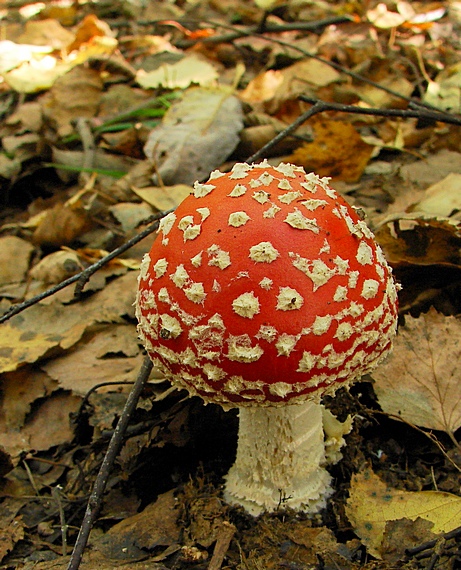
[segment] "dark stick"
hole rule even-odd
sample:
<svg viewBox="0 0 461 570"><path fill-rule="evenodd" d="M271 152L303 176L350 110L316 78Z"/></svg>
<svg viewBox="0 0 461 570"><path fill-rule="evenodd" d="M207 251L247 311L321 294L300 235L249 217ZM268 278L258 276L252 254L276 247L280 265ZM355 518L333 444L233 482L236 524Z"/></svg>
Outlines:
<svg viewBox="0 0 461 570"><path fill-rule="evenodd" d="M448 114L442 111L434 110L423 107L404 109L391 109L369 108L364 108L354 105L349 105L331 102L320 101L318 99L302 95L300 95L299 100L316 105L321 102L322 106L321 111L329 111L331 110L348 113L380 116L387 117L413 118L424 119L443 122L448 124L461 125L461 117Z"/></svg>
<svg viewBox="0 0 461 570"><path fill-rule="evenodd" d="M129 249L134 245L152 233L158 228L159 220L169 213L174 209L156 214L151 217L156 220L144 230L104 257L81 272L65 280L53 287L23 302L12 306L0 317L0 324L33 305L74 283L77 283L75 293L76 298L80 295L86 283L93 274L110 261Z"/></svg>
<svg viewBox="0 0 461 570"><path fill-rule="evenodd" d="M88 539L89 535L101 506L103 494L107 483L108 478L112 470L116 458L119 452L129 420L136 407L140 395L148 379L153 366L148 356L145 358L135 383L127 398L125 405L109 444L94 485L73 551L71 555L67 570L78 570Z"/></svg>
<svg viewBox="0 0 461 570"><path fill-rule="evenodd" d="M251 163L265 156L269 150L296 130L302 124L314 115L326 111L337 111L349 113L390 117L413 118L433 120L457 125L461 125L461 118L441 112L424 108L402 110L398 109L364 108L353 105L348 105L324 101L301 95L298 99L313 104L313 107L301 115L255 153L246 160Z"/></svg>

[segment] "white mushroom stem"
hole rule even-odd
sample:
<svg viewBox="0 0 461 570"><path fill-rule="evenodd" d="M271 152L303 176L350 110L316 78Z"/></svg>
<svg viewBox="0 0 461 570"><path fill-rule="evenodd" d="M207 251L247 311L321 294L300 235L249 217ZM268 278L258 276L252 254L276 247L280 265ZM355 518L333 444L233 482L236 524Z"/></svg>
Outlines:
<svg viewBox="0 0 461 570"><path fill-rule="evenodd" d="M224 497L228 503L243 506L247 512L256 516L265 511L273 511L280 507L290 507L297 510L313 513L324 507L332 490L330 485L331 477L324 467L326 462L322 406L313 402L277 407L247 407L239 409L239 436L236 460L227 476Z"/></svg>

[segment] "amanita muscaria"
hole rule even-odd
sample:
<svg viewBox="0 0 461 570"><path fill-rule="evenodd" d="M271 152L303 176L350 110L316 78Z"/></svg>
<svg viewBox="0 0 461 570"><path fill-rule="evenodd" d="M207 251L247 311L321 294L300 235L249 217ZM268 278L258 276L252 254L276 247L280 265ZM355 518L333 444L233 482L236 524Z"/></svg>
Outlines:
<svg viewBox="0 0 461 570"><path fill-rule="evenodd" d="M370 230L354 210L329 186L328 179L305 173L301 167L283 163L274 168L265 161L257 165L236 164L230 173L213 172L206 184L196 183L192 194L160 222L159 235L142 263L137 301L138 331L153 361L173 383L208 402L239 408L239 440L236 460L227 476L224 497L229 503L242 505L251 515L278 508L282 496L288 498L287 506L312 513L323 507L331 491L330 476L326 470L321 397L350 384L372 370L390 350L397 323L397 293L391 271Z"/></svg>

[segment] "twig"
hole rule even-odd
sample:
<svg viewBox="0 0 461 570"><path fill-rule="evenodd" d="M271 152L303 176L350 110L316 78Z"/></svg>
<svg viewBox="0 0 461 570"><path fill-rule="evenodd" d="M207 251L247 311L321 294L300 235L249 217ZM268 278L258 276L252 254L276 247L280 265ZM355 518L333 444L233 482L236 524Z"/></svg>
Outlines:
<svg viewBox="0 0 461 570"><path fill-rule="evenodd" d="M405 552L409 556L413 556L427 550L434 548L440 540L442 538L448 540L459 537L461 536L461 527L457 527L451 531L442 534L437 538L423 543L417 546L411 548L407 548Z"/></svg>
<svg viewBox="0 0 461 570"><path fill-rule="evenodd" d="M302 124L314 115L326 111L337 111L347 113L370 115L389 117L414 118L431 120L458 125L461 125L461 118L438 111L424 108L401 110L403 109L392 109L364 108L354 105L348 105L324 101L302 95L298 98L305 102L313 104L313 107L301 115L292 123L280 132L247 160L247 162L253 162L267 155L268 151L296 130Z"/></svg>
<svg viewBox="0 0 461 570"><path fill-rule="evenodd" d="M0 324L6 321L15 315L20 313L31 306L52 295L72 284L76 283L75 294L75 298L80 295L85 285L93 274L105 265L110 261L129 249L134 245L152 233L158 228L159 220L174 210L172 209L153 215L149 220L156 220L144 230L104 257L81 272L65 280L53 287L21 303L11 306L0 318Z"/></svg>
<svg viewBox="0 0 461 570"><path fill-rule="evenodd" d="M224 521L219 531L217 539L211 560L207 570L220 570L225 556L229 548L230 543L236 531L236 527L232 524L226 521Z"/></svg>
<svg viewBox="0 0 461 570"><path fill-rule="evenodd" d="M116 458L120 449L129 420L136 407L139 398L151 372L152 368L152 361L146 356L132 390L129 394L123 410L109 444L99 472L96 478L94 486L91 494L77 539L68 565L67 570L78 570L89 535L95 521L101 505L103 493Z"/></svg>
<svg viewBox="0 0 461 570"><path fill-rule="evenodd" d="M320 111L336 111L355 114L361 114L388 117L415 118L443 122L448 124L461 125L461 117L454 116L441 111L420 107L414 108L412 104L410 109L393 109L365 108L354 105L349 105L331 102L320 101L318 99L303 95L299 95L299 99L305 102L310 103L315 105L321 103L323 108Z"/></svg>
<svg viewBox="0 0 461 570"><path fill-rule="evenodd" d="M219 28L232 30L229 33L193 39L189 38L175 43L177 46L184 49L192 46L198 43L210 44L225 43L229 43L236 39L257 34L260 23L256 25L247 27L227 26L221 23L210 22L209 25ZM280 33L290 31L304 31L317 32L328 26L351 22L352 18L348 16L335 16L310 22L291 22L282 24L278 24L270 22L265 22L264 29L264 33ZM186 25L189 23L209 23L205 20L176 19L178 23L182 23ZM136 24L143 26L149 25L162 24L165 20L154 20L152 21L140 21Z"/></svg>
<svg viewBox="0 0 461 570"><path fill-rule="evenodd" d="M67 537L68 525L66 522L65 515L62 503L61 496L61 488L58 484L58 486L52 488L52 496L55 500L57 504L60 520L60 526L62 542L62 554L64 557L67 553Z"/></svg>

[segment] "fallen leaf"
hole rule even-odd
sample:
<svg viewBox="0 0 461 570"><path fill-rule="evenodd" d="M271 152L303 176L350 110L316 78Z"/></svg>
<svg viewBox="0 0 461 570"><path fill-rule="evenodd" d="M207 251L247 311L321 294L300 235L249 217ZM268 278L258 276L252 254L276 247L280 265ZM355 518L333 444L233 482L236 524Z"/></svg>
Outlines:
<svg viewBox="0 0 461 570"><path fill-rule="evenodd" d="M182 183L191 184L197 180L203 180L214 169L220 166L236 147L239 141L239 133L243 126L243 115L240 101L225 88L205 88L198 87L188 89L181 100L173 104L164 116L162 123L151 132L144 149L146 156L156 162L159 174L165 184L170 185Z"/></svg>
<svg viewBox="0 0 461 570"><path fill-rule="evenodd" d="M373 146L364 143L359 134L351 124L343 121L331 121L321 119L313 122L314 141L301 146L289 157L288 161L305 167L308 172L313 171L320 176L329 176L336 180L342 180L346 182L354 182L359 179L373 152Z"/></svg>
<svg viewBox="0 0 461 570"><path fill-rule="evenodd" d="M26 423L20 431L5 428L4 424L0 419L0 444L12 457L17 459L22 453L32 450L39 451L47 450L54 446L65 444L73 439L74 434L70 419L71 415L76 413L81 403L81 398L67 393L55 393L39 403L28 417Z"/></svg>
<svg viewBox="0 0 461 570"><path fill-rule="evenodd" d="M218 74L213 65L208 62L198 58L197 56L192 55L185 57L176 63L170 64L162 64L158 69L148 72L143 70L139 70L136 76L137 83L146 89L153 89L162 86L168 89L184 89L188 87L192 84L201 85L210 85L218 78Z"/></svg>
<svg viewBox="0 0 461 570"><path fill-rule="evenodd" d="M461 526L461 497L449 493L433 491L411 492L403 491L387 487L385 483L370 469L366 469L352 477L350 495L346 505L346 514L350 521L356 534L360 537L370 554L378 558L382 558L382 546L387 522L402 519L415 520L419 518L432 522L432 532L437 533L447 532Z"/></svg>
<svg viewBox="0 0 461 570"><path fill-rule="evenodd" d="M83 396L92 388L98 384L109 381L114 382L134 382L142 363L143 356L138 345L136 330L133 325L114 324L105 326L100 330L88 335L74 347L63 355L48 361L41 365L42 370L46 372L48 376L54 379L62 389L68 390L75 394Z"/></svg>
<svg viewBox="0 0 461 570"><path fill-rule="evenodd" d="M83 208L72 208L65 204L58 203L51 208L48 209L36 228L33 235L33 241L38 245L53 246L57 246L69 244L86 231L90 229L91 225L87 214Z"/></svg>
<svg viewBox="0 0 461 570"><path fill-rule="evenodd" d="M431 530L433 523L427 520L418 517L414 520L404 518L386 522L382 544L380 549L383 559L390 563L396 564L405 557L407 549L420 545L438 537Z"/></svg>
<svg viewBox="0 0 461 570"><path fill-rule="evenodd" d="M8 284L20 282L24 280L28 269L31 256L34 249L30 243L16 236L5 236L0 238L0 286Z"/></svg>
<svg viewBox="0 0 461 570"><path fill-rule="evenodd" d="M268 70L259 74L249 82L245 89L239 93L239 97L244 101L250 103L263 103L272 100L279 87L283 82L283 76L281 70Z"/></svg>
<svg viewBox="0 0 461 570"><path fill-rule="evenodd" d="M425 267L432 265L437 265L455 268L461 267L461 240L459 224L456 220L440 219L410 213L405 215L401 214L383 220L379 228L375 230L375 237L384 251L386 258L394 268L406 267L410 265Z"/></svg>
<svg viewBox="0 0 461 570"><path fill-rule="evenodd" d="M423 99L424 103L434 106L442 110L458 113L460 109L461 87L461 64L457 63L441 71L433 81L429 81L426 92Z"/></svg>
<svg viewBox="0 0 461 570"><path fill-rule="evenodd" d="M3 424L4 431L20 431L24 424L27 416L30 412L33 403L39 399L43 399L57 389L57 383L43 372L30 366L23 366L18 370L3 374L1 385L2 397L0 411L1 420Z"/></svg>
<svg viewBox="0 0 461 570"><path fill-rule="evenodd" d="M120 223L121 227L124 232L129 232L137 228L140 223L148 218L152 215L153 211L151 207L145 203L122 202L109 207L109 210L116 219Z"/></svg>
<svg viewBox="0 0 461 570"><path fill-rule="evenodd" d="M15 370L20 366L26 363L32 363L44 356L53 349L61 348L67 349L78 341L88 325L82 319L82 311L63 307L59 302L47 306L40 304L33 305L26 312L16 315L0 327L0 345L1 349L0 364L0 372L6 372Z"/></svg>
<svg viewBox="0 0 461 570"><path fill-rule="evenodd" d="M64 250L55 252L48 255L43 258L33 267L29 273L30 277L48 284L57 284L74 275L83 270L81 261L75 251Z"/></svg>
<svg viewBox="0 0 461 570"><path fill-rule="evenodd" d="M185 184L178 184L173 186L161 187L150 187L140 188L132 187L132 191L144 201L153 206L160 211L165 211L178 206L193 191L192 187Z"/></svg>
<svg viewBox="0 0 461 570"><path fill-rule="evenodd" d="M56 80L53 86L46 94L41 97L42 111L45 118L57 131L60 137L67 136L74 132L73 122L77 117L84 118L93 118L97 113L103 87L103 82L99 72L84 66L77 66L68 73Z"/></svg>
<svg viewBox="0 0 461 570"><path fill-rule="evenodd" d="M5 557L13 548L16 543L24 538L24 524L22 518L18 513L20 509L24 504L25 501L11 498L5 498L2 502L2 507L0 517L0 561L2 561Z"/></svg>
<svg viewBox="0 0 461 570"><path fill-rule="evenodd" d="M54 50L59 50L64 49L73 38L74 34L60 24L57 20L48 18L47 19L29 20L25 22L23 32L16 38L18 44L30 44L36 46L50 47Z"/></svg>
<svg viewBox="0 0 461 570"><path fill-rule="evenodd" d="M429 312L413 319L409 314L405 318L405 325L400 327L394 345L394 350L388 360L372 374L375 381L374 387L381 407L387 413L399 416L406 421L425 428L442 430L452 435L461 425L461 386L459 379L461 372L461 323L459 319L442 315L432 308Z"/></svg>
<svg viewBox="0 0 461 570"><path fill-rule="evenodd" d="M158 496L156 501L145 508L142 512L127 518L114 526L100 539L93 546L107 558L114 560L129 560L144 559L146 550L150 550L160 547L169 547L179 542L181 530L178 523L179 512L176 508L176 503L173 490Z"/></svg>
<svg viewBox="0 0 461 570"><path fill-rule="evenodd" d="M425 192L425 197L416 204L412 209L424 212L431 215L448 217L454 212L461 210L461 174L457 173L451 173L442 180L428 187Z"/></svg>

